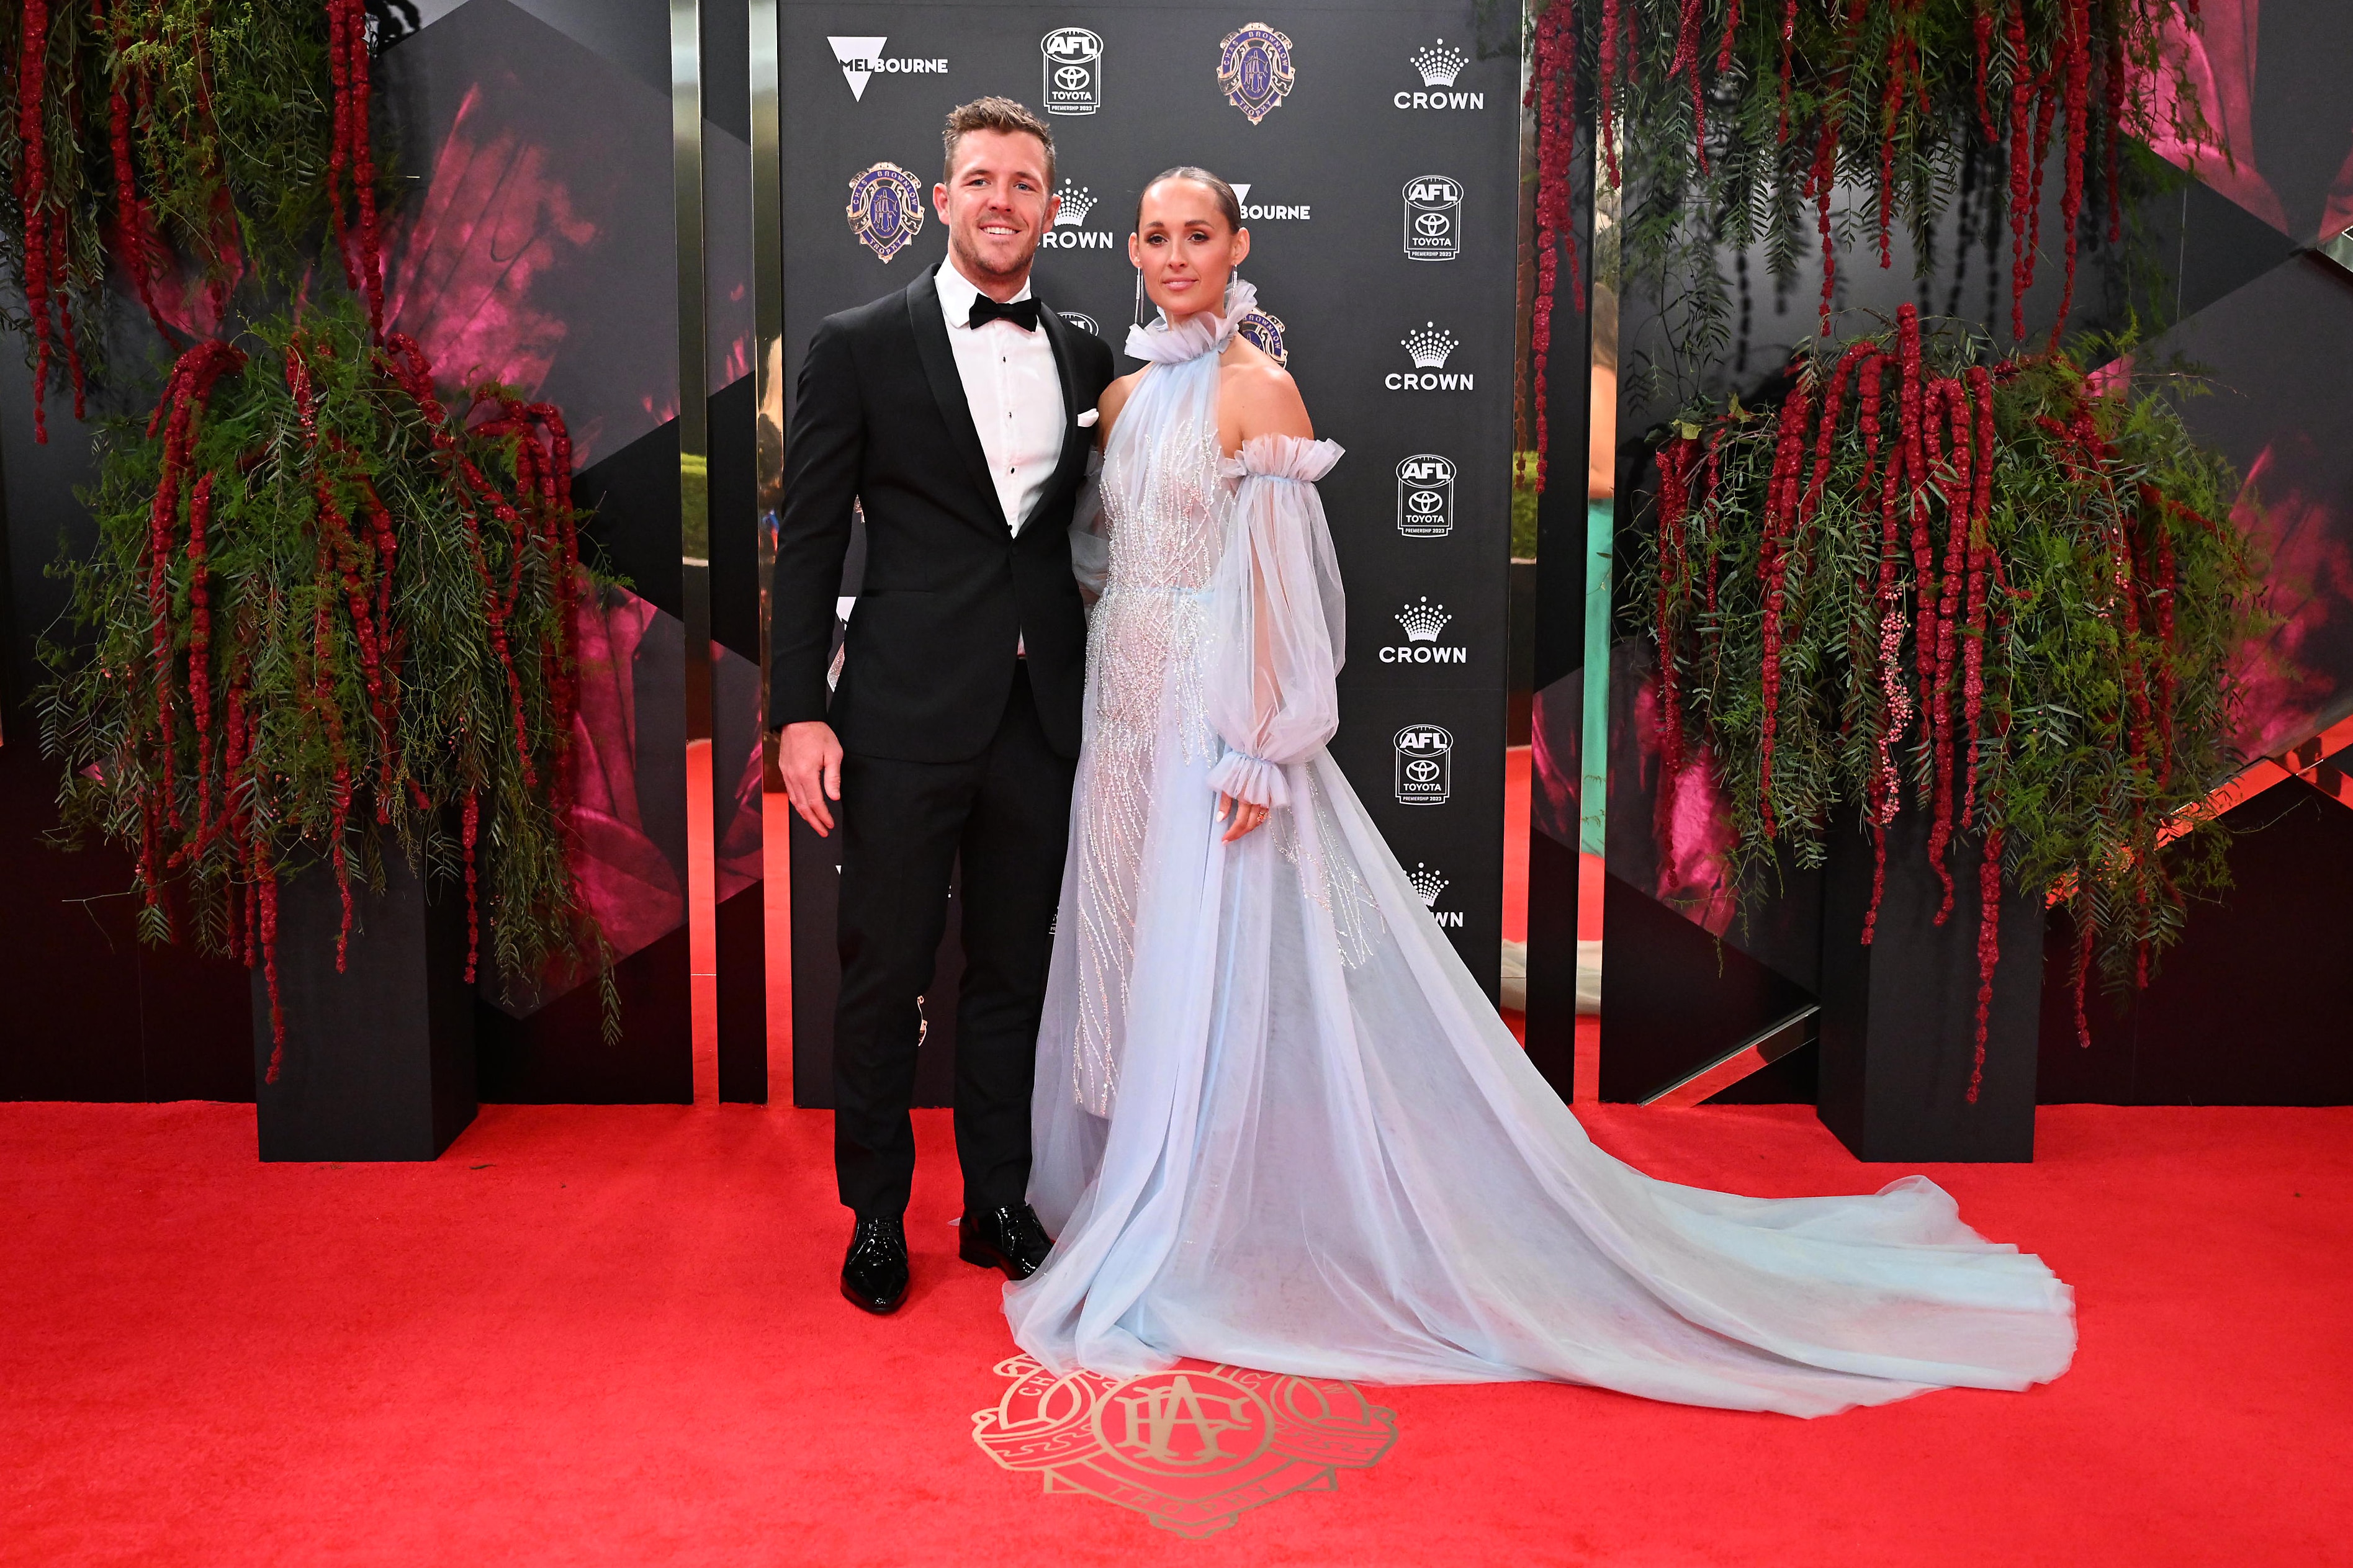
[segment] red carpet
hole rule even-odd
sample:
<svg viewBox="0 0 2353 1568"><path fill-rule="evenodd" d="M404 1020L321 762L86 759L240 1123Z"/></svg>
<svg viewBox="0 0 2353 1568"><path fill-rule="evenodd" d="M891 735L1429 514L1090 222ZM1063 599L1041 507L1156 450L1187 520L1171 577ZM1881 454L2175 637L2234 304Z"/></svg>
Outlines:
<svg viewBox="0 0 2353 1568"><path fill-rule="evenodd" d="M1208 1542L1181 1541L1134 1513L998 1468L973 1445L971 1418L1006 1389L994 1278L955 1262L944 1112L923 1112L913 1299L895 1321L863 1319L832 1293L844 1219L830 1193L828 1117L778 1108L492 1108L433 1166L259 1166L249 1107L0 1105L0 1563L52 1565L963 1564L1607 1564L1613 1568L2353 1563L2343 1435L2353 1424L2353 1110L2045 1109L2034 1166L1933 1168L1982 1229L2040 1251L2079 1289L2084 1348L2072 1374L2026 1396L1951 1392L1817 1422L1691 1410L1558 1385L1367 1391L1396 1414L1397 1440L1378 1464L1262 1507ZM1870 1189L1895 1173L1853 1163L1803 1109L1732 1107L1668 1113L1612 1107L1588 1114L1607 1146L1659 1173L1762 1194Z"/></svg>

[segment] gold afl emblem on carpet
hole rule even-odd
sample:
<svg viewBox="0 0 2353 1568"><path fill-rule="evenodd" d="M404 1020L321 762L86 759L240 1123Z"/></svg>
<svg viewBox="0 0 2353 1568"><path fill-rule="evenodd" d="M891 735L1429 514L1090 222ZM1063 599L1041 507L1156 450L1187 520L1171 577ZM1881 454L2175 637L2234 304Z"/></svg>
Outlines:
<svg viewBox="0 0 2353 1568"><path fill-rule="evenodd" d="M1300 1490L1336 1489L1338 1469L1368 1468L1383 1457L1397 1436L1394 1412L1371 1405L1348 1383L1267 1373L1231 1366L1189 1366L1120 1380L1082 1371L1058 1377L1024 1354L1000 1363L994 1370L1015 1382L997 1405L974 1414L975 1440L992 1459L1009 1470L1040 1472L1045 1492L1081 1492L1144 1513L1157 1526L1196 1540L1229 1528L1242 1512Z"/></svg>

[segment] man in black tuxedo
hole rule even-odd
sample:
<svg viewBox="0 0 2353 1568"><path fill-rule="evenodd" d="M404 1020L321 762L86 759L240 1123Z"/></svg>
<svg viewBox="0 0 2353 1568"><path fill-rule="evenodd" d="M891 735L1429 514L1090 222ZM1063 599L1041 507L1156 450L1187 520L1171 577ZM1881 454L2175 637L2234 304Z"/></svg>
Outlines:
<svg viewBox="0 0 2353 1568"><path fill-rule="evenodd" d="M1114 374L1110 350L1030 296L1029 267L1056 210L1051 132L1033 112L1006 99L983 99L948 116L944 178L932 194L950 239L947 260L899 292L822 321L801 370L787 436L784 500L772 589L770 721L793 807L817 833L844 832L838 937L843 969L833 1051L838 1189L856 1221L842 1274L842 1293L867 1311L891 1312L903 1300L909 1274L902 1221L915 1161L911 1120L923 994L944 930L952 868L961 856L965 965L957 1023L955 1125L965 1187L960 1256L1021 1279L1036 1270L1050 1244L1026 1200L1035 1053L1080 742L1086 630L1067 536L1101 392ZM827 689L831 633L854 503L863 505L867 558L836 690Z"/></svg>

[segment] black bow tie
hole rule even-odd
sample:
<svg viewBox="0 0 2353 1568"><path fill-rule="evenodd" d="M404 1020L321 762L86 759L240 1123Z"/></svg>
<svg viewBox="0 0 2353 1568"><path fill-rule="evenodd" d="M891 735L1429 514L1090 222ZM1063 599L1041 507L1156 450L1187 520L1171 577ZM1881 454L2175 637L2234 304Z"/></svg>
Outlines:
<svg viewBox="0 0 2353 1568"><path fill-rule="evenodd" d="M1006 320L1024 331L1035 331L1039 323L1039 302L1034 298L1002 304L984 294L976 294L971 306L967 323L970 328L978 329L993 320Z"/></svg>

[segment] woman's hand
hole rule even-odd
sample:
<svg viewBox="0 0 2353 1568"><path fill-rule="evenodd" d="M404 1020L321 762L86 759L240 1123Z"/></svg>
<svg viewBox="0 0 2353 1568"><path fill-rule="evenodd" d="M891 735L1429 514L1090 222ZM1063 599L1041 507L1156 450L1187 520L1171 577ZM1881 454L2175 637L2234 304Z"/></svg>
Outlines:
<svg viewBox="0 0 2353 1568"><path fill-rule="evenodd" d="M1268 808L1240 800L1220 792L1215 818L1220 822L1231 817L1231 826L1222 837L1222 842L1231 843L1242 837L1261 826L1267 819Z"/></svg>

